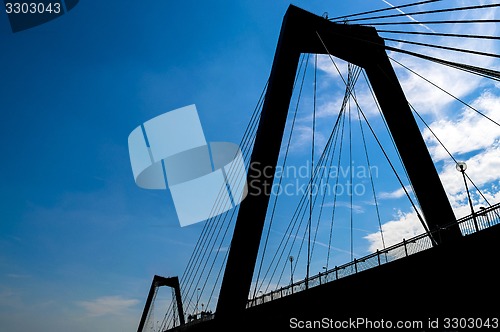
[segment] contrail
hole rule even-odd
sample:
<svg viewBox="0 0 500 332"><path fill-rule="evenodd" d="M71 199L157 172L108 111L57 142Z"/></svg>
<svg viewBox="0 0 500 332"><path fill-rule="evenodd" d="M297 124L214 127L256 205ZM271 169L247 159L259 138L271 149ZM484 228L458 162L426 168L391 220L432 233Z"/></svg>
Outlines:
<svg viewBox="0 0 500 332"><path fill-rule="evenodd" d="M417 23L419 23L419 25L432 32L435 33L435 31L429 27L424 24L421 23L410 15L408 15L400 9L395 6L387 1L385 0L381 0L385 3L390 6L394 8L402 14L409 18L411 20Z"/></svg>

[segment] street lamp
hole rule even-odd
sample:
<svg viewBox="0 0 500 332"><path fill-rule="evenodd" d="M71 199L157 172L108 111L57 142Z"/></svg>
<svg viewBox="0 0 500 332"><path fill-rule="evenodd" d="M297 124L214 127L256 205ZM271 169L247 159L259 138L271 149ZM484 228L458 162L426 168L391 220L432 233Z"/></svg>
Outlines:
<svg viewBox="0 0 500 332"><path fill-rule="evenodd" d="M482 206L478 208L481 210L481 214L480 212L479 214L485 217L489 228L491 226L489 217L485 207Z"/></svg>
<svg viewBox="0 0 500 332"><path fill-rule="evenodd" d="M196 304L195 313L196 317L198 314L198 307L201 295L200 290L201 292L201 288L198 288L197 291L198 291L198 295Z"/></svg>
<svg viewBox="0 0 500 332"><path fill-rule="evenodd" d="M479 231L475 213L474 211L472 202L466 179L465 172L467 168L467 164L464 162L457 162L456 167L457 171L461 172L462 174L466 190L471 211L476 231Z"/></svg>
<svg viewBox="0 0 500 332"><path fill-rule="evenodd" d="M320 276L322 273L324 276L325 283L327 280L327 274L328 268L327 266L323 266L322 269L325 271L320 272ZM321 275L320 277L320 282L321 280Z"/></svg>

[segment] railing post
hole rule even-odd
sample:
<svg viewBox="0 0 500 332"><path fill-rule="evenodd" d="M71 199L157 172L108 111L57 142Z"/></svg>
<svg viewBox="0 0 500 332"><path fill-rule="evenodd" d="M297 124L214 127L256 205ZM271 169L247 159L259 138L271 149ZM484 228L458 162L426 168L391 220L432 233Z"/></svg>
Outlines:
<svg viewBox="0 0 500 332"><path fill-rule="evenodd" d="M335 266L335 270L336 280L338 280L338 266Z"/></svg>
<svg viewBox="0 0 500 332"><path fill-rule="evenodd" d="M479 229L477 221L476 214L475 212L472 212L472 216L474 224L476 231L477 232L479 232Z"/></svg>
<svg viewBox="0 0 500 332"><path fill-rule="evenodd" d="M357 260L355 257L354 261L355 273L357 273L358 272L357 267Z"/></svg>
<svg viewBox="0 0 500 332"><path fill-rule="evenodd" d="M479 209L484 212L482 212L478 213L479 216L483 216L483 221L485 218L488 226L486 227L490 227L491 226L489 216L487 211L483 211L486 209L484 207L480 207Z"/></svg>
<svg viewBox="0 0 500 332"><path fill-rule="evenodd" d="M408 255L408 253L406 243L407 243L405 239L403 239L403 241L405 252L406 258Z"/></svg>
<svg viewBox="0 0 500 332"><path fill-rule="evenodd" d="M379 267L381 265L380 254L379 250L377 248L377 252L376 250L377 253L377 257Z"/></svg>

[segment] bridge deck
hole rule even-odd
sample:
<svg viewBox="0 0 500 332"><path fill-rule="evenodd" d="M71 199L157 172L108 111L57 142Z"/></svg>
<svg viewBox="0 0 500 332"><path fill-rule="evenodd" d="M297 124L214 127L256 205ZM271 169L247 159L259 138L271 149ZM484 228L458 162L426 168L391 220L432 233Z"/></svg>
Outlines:
<svg viewBox="0 0 500 332"><path fill-rule="evenodd" d="M372 320L411 320L429 324L431 320L440 319L441 324L446 317L487 319L495 317L499 320L500 304L500 287L497 282L500 277L497 266L500 249L500 203L480 212L457 220L463 235L461 239L434 247L427 234L423 234L367 256L312 277L308 281L310 289L305 289L305 280L290 285L250 300L243 316L222 320L208 316L171 330L176 331L199 331L226 328L235 324L252 328L267 327L281 330L290 328L291 319L304 320L321 320L325 318L343 320L362 318ZM433 282L427 282L432 275Z"/></svg>

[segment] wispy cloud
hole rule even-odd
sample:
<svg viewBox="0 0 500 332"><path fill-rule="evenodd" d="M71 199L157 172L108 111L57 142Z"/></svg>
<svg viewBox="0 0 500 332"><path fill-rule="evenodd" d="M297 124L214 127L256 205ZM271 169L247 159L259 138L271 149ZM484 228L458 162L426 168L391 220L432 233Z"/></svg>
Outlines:
<svg viewBox="0 0 500 332"><path fill-rule="evenodd" d="M105 296L89 301L81 301L77 303L77 304L85 309L87 315L94 317L106 316L111 315L125 315L128 311L139 303L139 300L135 299L130 299L119 296Z"/></svg>
<svg viewBox="0 0 500 332"><path fill-rule="evenodd" d="M317 245L324 248L328 248L329 250L336 251L341 253L345 253L350 254L351 252L347 250L337 247L332 246L322 242L320 241L314 240L310 242L315 244L313 245ZM305 240L302 236L294 234L291 233L287 234L273 230L271 231L274 233L276 233L282 236L285 236L302 241ZM361 255L358 254L353 252L354 256L360 257ZM360 231L364 231L366 230L362 230Z"/></svg>
<svg viewBox="0 0 500 332"><path fill-rule="evenodd" d="M22 274L10 273L5 275L8 276L6 277L13 279L27 279L32 277L33 276L26 274Z"/></svg>
<svg viewBox="0 0 500 332"><path fill-rule="evenodd" d="M303 151L306 149L311 149L311 144L313 133L312 126L304 125L300 124L295 126L295 132L293 138L292 136L291 146L290 148L294 151ZM323 147L326 143L326 139L325 134L317 130L316 129L314 134L315 142L315 147L316 151L322 151L317 147Z"/></svg>
<svg viewBox="0 0 500 332"><path fill-rule="evenodd" d="M323 207L331 207L335 206L347 208L352 209L354 213L359 214L364 213L365 211L365 207L361 205L357 204L352 204L348 202L340 201L335 202L335 204L332 202L323 204Z"/></svg>
<svg viewBox="0 0 500 332"><path fill-rule="evenodd" d="M405 213L401 211L398 211L394 219L382 225L382 232L384 236L384 242L380 233L381 232L375 232L364 237L366 239L370 242L369 249L370 252L374 252L378 249L379 250L384 248L384 243L386 247L401 242L403 238L408 239L420 234L424 233L424 229L416 213L415 212Z"/></svg>
<svg viewBox="0 0 500 332"><path fill-rule="evenodd" d="M450 158L448 154L437 141L432 133L433 131L450 153L456 157L471 152L478 151L490 148L500 141L500 131L497 125L468 108L464 108L462 112L457 114L454 118L448 119L439 119L430 125L432 132L427 127L423 132L423 137L430 146L430 151L435 161L446 160ZM495 96L490 91L484 92L472 103L474 107L491 118L500 121L500 116L496 113L497 108L500 103L500 96Z"/></svg>
<svg viewBox="0 0 500 332"><path fill-rule="evenodd" d="M412 187L410 186L405 186L405 188L401 188L391 192L382 192L377 196L381 199L397 199L405 196L407 191L408 195L409 194L412 192Z"/></svg>

